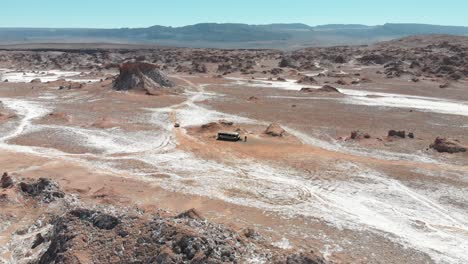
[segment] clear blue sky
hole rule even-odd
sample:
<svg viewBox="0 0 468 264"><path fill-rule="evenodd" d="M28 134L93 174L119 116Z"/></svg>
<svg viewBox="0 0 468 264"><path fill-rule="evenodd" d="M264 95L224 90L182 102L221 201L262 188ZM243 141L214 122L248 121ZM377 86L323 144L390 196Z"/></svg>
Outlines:
<svg viewBox="0 0 468 264"><path fill-rule="evenodd" d="M153 25L179 26L204 22L234 22L256 24L300 22L311 25L335 23L357 23L371 25L382 24L386 22L405 22L468 26L468 0L395 0L389 1L373 0L200 0L51 0L2 0L0 6L0 27L91 27L104 28L127 27L145 27Z"/></svg>

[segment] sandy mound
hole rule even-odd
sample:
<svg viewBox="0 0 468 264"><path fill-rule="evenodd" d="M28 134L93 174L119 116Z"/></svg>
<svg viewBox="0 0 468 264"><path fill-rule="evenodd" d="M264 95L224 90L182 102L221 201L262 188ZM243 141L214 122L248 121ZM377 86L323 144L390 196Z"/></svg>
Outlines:
<svg viewBox="0 0 468 264"><path fill-rule="evenodd" d="M137 62L135 63L125 63L119 66L120 74L114 82L113 87L114 89L119 91L138 90L143 91L151 95L160 94L164 88L170 88L176 85L161 71L160 71L157 65L146 63Z"/></svg>
<svg viewBox="0 0 468 264"><path fill-rule="evenodd" d="M275 123L273 123L269 125L265 132L265 134L275 137L281 137L285 135L285 130L279 125Z"/></svg>

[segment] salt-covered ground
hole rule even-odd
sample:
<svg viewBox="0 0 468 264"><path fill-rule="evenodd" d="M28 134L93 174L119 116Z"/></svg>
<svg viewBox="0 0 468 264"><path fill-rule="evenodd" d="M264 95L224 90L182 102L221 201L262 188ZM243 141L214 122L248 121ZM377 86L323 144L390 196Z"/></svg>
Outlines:
<svg viewBox="0 0 468 264"><path fill-rule="evenodd" d="M133 132L118 128L107 129L85 128L62 124L58 125L40 124L37 121L53 111L56 106L70 100L88 102L93 98L82 94L56 96L48 94L35 98L0 98L4 107L17 114L20 118L3 124L0 136L0 148L6 151L31 154L54 159L62 159L118 174L138 176L143 180L155 183L170 191L203 196L238 205L253 207L270 212L275 212L287 218L302 217L319 219L335 227L376 233L408 248L426 253L437 263L468 263L468 212L460 208L439 202L441 196L468 203L464 188L444 186L443 192L440 186L431 186L435 189L414 188L379 171L356 162L338 161L332 164L322 164L326 169L308 172L273 163L247 159L236 159L225 162L203 159L190 152L181 150L173 126L174 120L183 124L182 133L185 128L229 118L241 124L268 124L263 121L215 111L198 103L204 100L218 98L218 94L205 92L203 85L191 85L185 102L165 108L140 108L134 113L153 127L152 131ZM456 114L468 112L465 104L434 99L381 93L374 93L341 89L347 96L342 102L371 105L379 100L391 107L405 107L416 102L420 109ZM33 133L53 134L56 138L62 137L68 144L85 146L90 151L80 154L72 154L63 149L16 144L12 143L15 139ZM335 143L320 140L295 129L286 127L290 134L302 139L304 144L342 153L366 156L360 152ZM243 80L237 80L236 85L288 89L297 85L292 82L270 82L261 80L248 83ZM404 158L423 163L438 163L420 155L409 155ZM459 181L466 183L468 179L466 171L453 171ZM390 160L394 157L401 158L403 154L389 152L377 157ZM170 177L155 179L150 176L162 173ZM287 240L277 242L283 247L292 247ZM339 175L347 175L347 179L334 179ZM144 166L131 166L132 162L137 162ZM419 171L425 175L433 172Z"/></svg>
<svg viewBox="0 0 468 264"><path fill-rule="evenodd" d="M43 82L56 81L62 79L67 81L82 82L88 83L89 82L97 82L101 79L97 78L90 78L82 75L85 74L81 72L67 71L56 70L40 71L19 71L7 69L0 69L0 81L2 82L6 81L14 83L28 83L35 79L39 79Z"/></svg>
<svg viewBox="0 0 468 264"><path fill-rule="evenodd" d="M380 107L401 108L416 109L421 111L439 113L453 115L459 115L468 116L468 103L464 101L451 100L431 97L406 95L402 94L388 93L340 88L336 88L343 94L347 96L343 98L329 98L329 100L336 100L346 104L364 105L369 106ZM255 87L281 89L287 90L300 91L303 87L320 88L320 86L307 85L296 83L296 80L289 79L284 82L280 81L272 81L261 79L257 79L253 80L240 78L231 77L227 79L234 81L233 85L238 85L250 87ZM301 100L306 100L307 98L297 96ZM325 97L321 99L327 100ZM313 99L317 98L309 98Z"/></svg>

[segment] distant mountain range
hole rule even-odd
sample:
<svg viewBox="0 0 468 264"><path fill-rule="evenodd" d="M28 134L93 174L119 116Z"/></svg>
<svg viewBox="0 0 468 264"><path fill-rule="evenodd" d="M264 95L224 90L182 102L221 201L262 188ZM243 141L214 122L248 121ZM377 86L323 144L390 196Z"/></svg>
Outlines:
<svg viewBox="0 0 468 264"><path fill-rule="evenodd" d="M340 24L322 25L313 27L303 24L276 24L262 25L202 23L183 27L175 27L155 26L146 28L94 29L66 29L44 28L0 28L0 44L51 43L118 43L141 44L195 47L238 48L278 48L287 49L315 46L350 45L367 44L414 35L437 34L442 34L468 36L468 27L418 24L387 24L375 26L370 26L355 24Z"/></svg>

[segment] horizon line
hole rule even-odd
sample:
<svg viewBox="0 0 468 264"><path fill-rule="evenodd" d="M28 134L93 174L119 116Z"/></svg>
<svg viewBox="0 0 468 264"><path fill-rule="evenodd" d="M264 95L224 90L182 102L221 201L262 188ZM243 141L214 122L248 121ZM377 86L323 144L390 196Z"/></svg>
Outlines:
<svg viewBox="0 0 468 264"><path fill-rule="evenodd" d="M31 27L27 26L13 27L7 27L1 26L0 29L61 29L65 30L70 29L100 29L104 30L115 29L142 29L160 26L160 27L175 28L181 28L191 26L207 24L226 25L240 25L257 26L280 25L290 25L299 24L307 26L312 28L321 26L346 25L350 26L351 25L371 27L383 26L389 24L412 25L442 26L445 27L462 27L466 28L468 26L435 24L423 23L399 22L388 22L381 24L371 25L356 23L342 24L344 23L335 23L321 24L311 25L304 23L300 22L296 22L284 23L280 22L261 24L254 24L235 22L200 22L198 23L190 24L179 26L169 26L154 24L155 25L136 27Z"/></svg>

